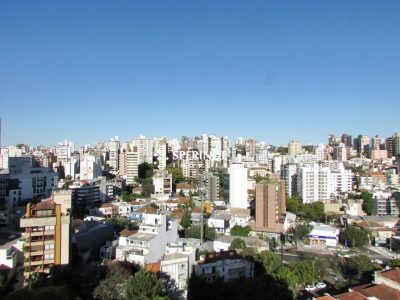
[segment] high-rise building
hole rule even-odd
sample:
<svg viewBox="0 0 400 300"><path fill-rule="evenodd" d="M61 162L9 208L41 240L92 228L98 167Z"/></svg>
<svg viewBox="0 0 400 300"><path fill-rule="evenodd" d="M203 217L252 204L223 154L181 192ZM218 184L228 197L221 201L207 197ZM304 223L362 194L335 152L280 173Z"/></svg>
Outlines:
<svg viewBox="0 0 400 300"><path fill-rule="evenodd" d="M126 183L129 185L134 183L136 178L138 177L139 166L140 162L140 156L137 147L132 147L129 151L125 152L125 171Z"/></svg>
<svg viewBox="0 0 400 300"><path fill-rule="evenodd" d="M202 181L204 182L206 193L206 199L211 202L219 201L220 190L220 186L219 177L214 175L211 173L204 173L202 176Z"/></svg>
<svg viewBox="0 0 400 300"><path fill-rule="evenodd" d="M108 151L108 159L106 163L112 170L117 171L119 167L119 161L120 143L118 139L118 136L116 136L112 138L111 139L106 145L106 147Z"/></svg>
<svg viewBox="0 0 400 300"><path fill-rule="evenodd" d="M141 135L137 138L132 140L131 145L137 147L137 151L139 156L139 164L141 164L145 162L149 163L153 163L153 162L154 140L152 139L146 138L145 136Z"/></svg>
<svg viewBox="0 0 400 300"><path fill-rule="evenodd" d="M289 156L296 156L296 155L301 153L302 151L302 145L299 141L293 140L288 143L288 152Z"/></svg>
<svg viewBox="0 0 400 300"><path fill-rule="evenodd" d="M279 218L286 213L286 208L285 185L284 181L281 181L277 183L261 183L256 185L256 197L255 220L255 224L257 229L262 229L266 231L281 232L283 228L283 223L279 222Z"/></svg>
<svg viewBox="0 0 400 300"><path fill-rule="evenodd" d="M314 164L298 168L297 175L297 189L302 198L304 203L311 203L317 201L325 201L337 196L341 193L347 193L352 191L353 174L351 170L346 170L341 162L332 162L335 163L330 166Z"/></svg>
<svg viewBox="0 0 400 300"><path fill-rule="evenodd" d="M352 147L353 145L353 143L352 136L348 134L342 134L341 138L341 142L347 147Z"/></svg>
<svg viewBox="0 0 400 300"><path fill-rule="evenodd" d="M32 157L9 157L9 168L0 172L0 204L0 224L16 225L18 219L16 215L19 212L17 206L24 204L29 200L39 200L50 196L53 190L57 186L58 178L58 174L54 172L50 171L46 168L40 168L32 167Z"/></svg>
<svg viewBox="0 0 400 300"><path fill-rule="evenodd" d="M74 143L70 141L66 140L63 141L58 143L58 144L55 148L55 152L57 156L57 160L60 161L64 162L69 161L75 149L74 147Z"/></svg>
<svg viewBox="0 0 400 300"><path fill-rule="evenodd" d="M282 166L281 177L281 179L285 181L285 184L286 194L290 197L294 196L297 192L297 164L290 163Z"/></svg>
<svg viewBox="0 0 400 300"><path fill-rule="evenodd" d="M388 152L388 157L390 157L390 158L394 156L400 155L400 133L396 132L398 133L393 134L393 136L386 139L386 148Z"/></svg>
<svg viewBox="0 0 400 300"><path fill-rule="evenodd" d="M43 200L37 204L27 204L25 216L20 221L20 227L25 229L24 258L25 256L24 269L25 267L24 276L26 281L33 273L42 273L49 274L52 266L59 265L69 265L70 252L70 225L71 193L70 191L57 191L51 198Z"/></svg>
<svg viewBox="0 0 400 300"><path fill-rule="evenodd" d="M100 161L95 156L87 155L86 155L80 163L80 179L83 180L92 180L97 178L101 176L102 175Z"/></svg>
<svg viewBox="0 0 400 300"><path fill-rule="evenodd" d="M251 138L252 139L247 139L245 142L245 144L246 158L251 160L255 160L256 150L256 146L257 142L255 139Z"/></svg>
<svg viewBox="0 0 400 300"><path fill-rule="evenodd" d="M228 170L229 176L229 201L231 207L235 208L248 209L248 203L247 180L248 179L247 172L247 168L245 168L243 164L232 164Z"/></svg>

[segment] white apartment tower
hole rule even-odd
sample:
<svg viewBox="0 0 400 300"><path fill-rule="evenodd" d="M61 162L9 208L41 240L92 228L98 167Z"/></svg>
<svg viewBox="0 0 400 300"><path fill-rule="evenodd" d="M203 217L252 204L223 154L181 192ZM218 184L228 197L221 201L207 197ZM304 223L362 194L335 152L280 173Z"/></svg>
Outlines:
<svg viewBox="0 0 400 300"><path fill-rule="evenodd" d="M92 180L97 178L101 176L102 175L100 162L99 159L94 156L90 155L85 155L83 159L80 163L80 179L83 180Z"/></svg>
<svg viewBox="0 0 400 300"><path fill-rule="evenodd" d="M229 176L229 199L231 207L236 208L247 209L248 207L247 178L248 180L247 173L247 168L245 168L243 164L232 164L228 170Z"/></svg>
<svg viewBox="0 0 400 300"><path fill-rule="evenodd" d="M137 147L137 152L139 156L139 164L141 164L145 162L149 163L153 163L153 156L154 140L152 139L146 138L145 136L141 135L137 138L132 140L131 144Z"/></svg>
<svg viewBox="0 0 400 300"><path fill-rule="evenodd" d="M119 168L119 159L120 143L118 139L118 136L114 136L107 144L107 148L109 153L109 158L107 162L108 165L112 170L117 171Z"/></svg>

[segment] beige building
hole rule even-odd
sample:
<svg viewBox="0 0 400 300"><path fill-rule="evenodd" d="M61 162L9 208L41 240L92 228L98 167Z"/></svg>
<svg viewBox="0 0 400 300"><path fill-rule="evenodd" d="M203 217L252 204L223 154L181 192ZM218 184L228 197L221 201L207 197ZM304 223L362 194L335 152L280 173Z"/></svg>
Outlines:
<svg viewBox="0 0 400 300"><path fill-rule="evenodd" d="M43 200L37 204L27 204L26 213L24 217L20 219L20 227L25 229L24 257L25 259L24 265L25 269L24 274L26 280L34 273L44 273L49 274L50 268L54 265L65 265L69 264L70 251L70 227L71 191L60 191L54 193L51 198Z"/></svg>
<svg viewBox="0 0 400 300"><path fill-rule="evenodd" d="M283 228L283 220L281 223L280 217L286 213L286 207L285 184L283 180L278 183L261 183L256 185L256 196L255 231L260 231L258 230L269 232L282 232Z"/></svg>
<svg viewBox="0 0 400 300"><path fill-rule="evenodd" d="M295 140L293 140L289 142L288 147L288 153L290 156L294 156L301 153L302 151L302 145L299 141Z"/></svg>

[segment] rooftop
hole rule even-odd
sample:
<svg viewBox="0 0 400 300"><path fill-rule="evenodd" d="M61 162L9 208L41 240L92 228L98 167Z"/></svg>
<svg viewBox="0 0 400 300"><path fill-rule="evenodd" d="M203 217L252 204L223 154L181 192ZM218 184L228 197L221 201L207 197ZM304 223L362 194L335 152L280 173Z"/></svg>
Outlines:
<svg viewBox="0 0 400 300"><path fill-rule="evenodd" d="M155 234L139 232L136 233L128 237L128 240L137 241L149 241L156 237L157 235Z"/></svg>
<svg viewBox="0 0 400 300"><path fill-rule="evenodd" d="M377 273L377 275L383 277L400 284L400 268L395 268L393 269L389 269L391 270L384 271Z"/></svg>
<svg viewBox="0 0 400 300"><path fill-rule="evenodd" d="M56 204L54 203L53 199L49 198L49 199L42 200L42 201L35 205L32 209L33 211L42 210L52 210L54 209Z"/></svg>
<svg viewBox="0 0 400 300"><path fill-rule="evenodd" d="M240 252L233 250L227 250L229 251L225 251L210 253L206 253L205 258L197 263L202 264L204 264L211 263L222 260L226 260L243 259L243 256L238 253Z"/></svg>

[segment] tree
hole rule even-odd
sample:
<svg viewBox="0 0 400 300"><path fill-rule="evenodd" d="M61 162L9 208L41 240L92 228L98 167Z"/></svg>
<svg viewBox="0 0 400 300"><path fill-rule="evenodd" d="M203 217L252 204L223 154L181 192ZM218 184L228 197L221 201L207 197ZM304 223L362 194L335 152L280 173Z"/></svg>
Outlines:
<svg viewBox="0 0 400 300"><path fill-rule="evenodd" d="M363 199L363 201L362 208L365 213L367 213L367 215L371 215L374 207L374 203L373 196L371 193L366 192L362 192L361 195L361 199Z"/></svg>
<svg viewBox="0 0 400 300"><path fill-rule="evenodd" d="M357 247L357 248L366 246L369 242L369 238L368 231L362 228L358 227L354 225L351 225L346 228L342 233L341 238L343 243L350 247Z"/></svg>
<svg viewBox="0 0 400 300"><path fill-rule="evenodd" d="M289 270L293 273L295 282L303 285L316 282L317 276L317 271L314 265L314 261L298 261L300 262L296 262L289 265Z"/></svg>
<svg viewBox="0 0 400 300"><path fill-rule="evenodd" d="M186 229L190 227L191 225L191 214L187 211L183 214L180 224L181 226Z"/></svg>
<svg viewBox="0 0 400 300"><path fill-rule="evenodd" d="M394 259L389 262L389 266L392 268L395 268L400 267L400 259Z"/></svg>
<svg viewBox="0 0 400 300"><path fill-rule="evenodd" d="M371 260L368 256L364 255L358 255L347 260L343 266L344 272L350 275L357 276L357 277L367 279L369 274L375 269L375 264L371 262Z"/></svg>
<svg viewBox="0 0 400 300"><path fill-rule="evenodd" d="M195 238L200 239L201 231L201 227L199 226L192 226L189 228L185 229L185 237L188 238ZM211 241L215 239L216 235L215 229L206 225L204 227L204 236L205 240L209 240Z"/></svg>
<svg viewBox="0 0 400 300"><path fill-rule="evenodd" d="M107 267L107 273L105 278L99 282L99 283L95 288L93 292L93 298L101 300L108 300L112 299L115 300L124 299L124 294L125 286L126 282L131 275L131 272L121 264L117 263L110 263Z"/></svg>
<svg viewBox="0 0 400 300"><path fill-rule="evenodd" d="M313 226L312 226L307 223L303 224L299 224L295 226L297 227L292 228L292 233L293 239L295 243L296 247L299 240L304 240L312 230L313 228Z"/></svg>
<svg viewBox="0 0 400 300"><path fill-rule="evenodd" d="M126 296L125 300L141 300L154 299L157 297L162 296L162 284L161 280L157 278L157 276L147 271L142 269L142 270L138 271L135 275L129 278L126 284L125 292Z"/></svg>
<svg viewBox="0 0 400 300"><path fill-rule="evenodd" d="M183 181L184 179L182 169L178 168L167 168L168 172L172 175L172 180L174 185Z"/></svg>
<svg viewBox="0 0 400 300"><path fill-rule="evenodd" d="M230 249L244 249L246 248L246 244L245 241L239 238L234 238L229 248Z"/></svg>
<svg viewBox="0 0 400 300"><path fill-rule="evenodd" d="M246 237L248 236L250 231L251 231L251 227L249 226L247 226L243 227L238 225L234 225L231 230L230 233L231 235L236 236L241 236Z"/></svg>
<svg viewBox="0 0 400 300"><path fill-rule="evenodd" d="M255 260L263 266L266 274L275 277L277 277L280 268L282 264L282 262L279 256L271 251L267 250L269 251L263 251L257 254L255 258Z"/></svg>

